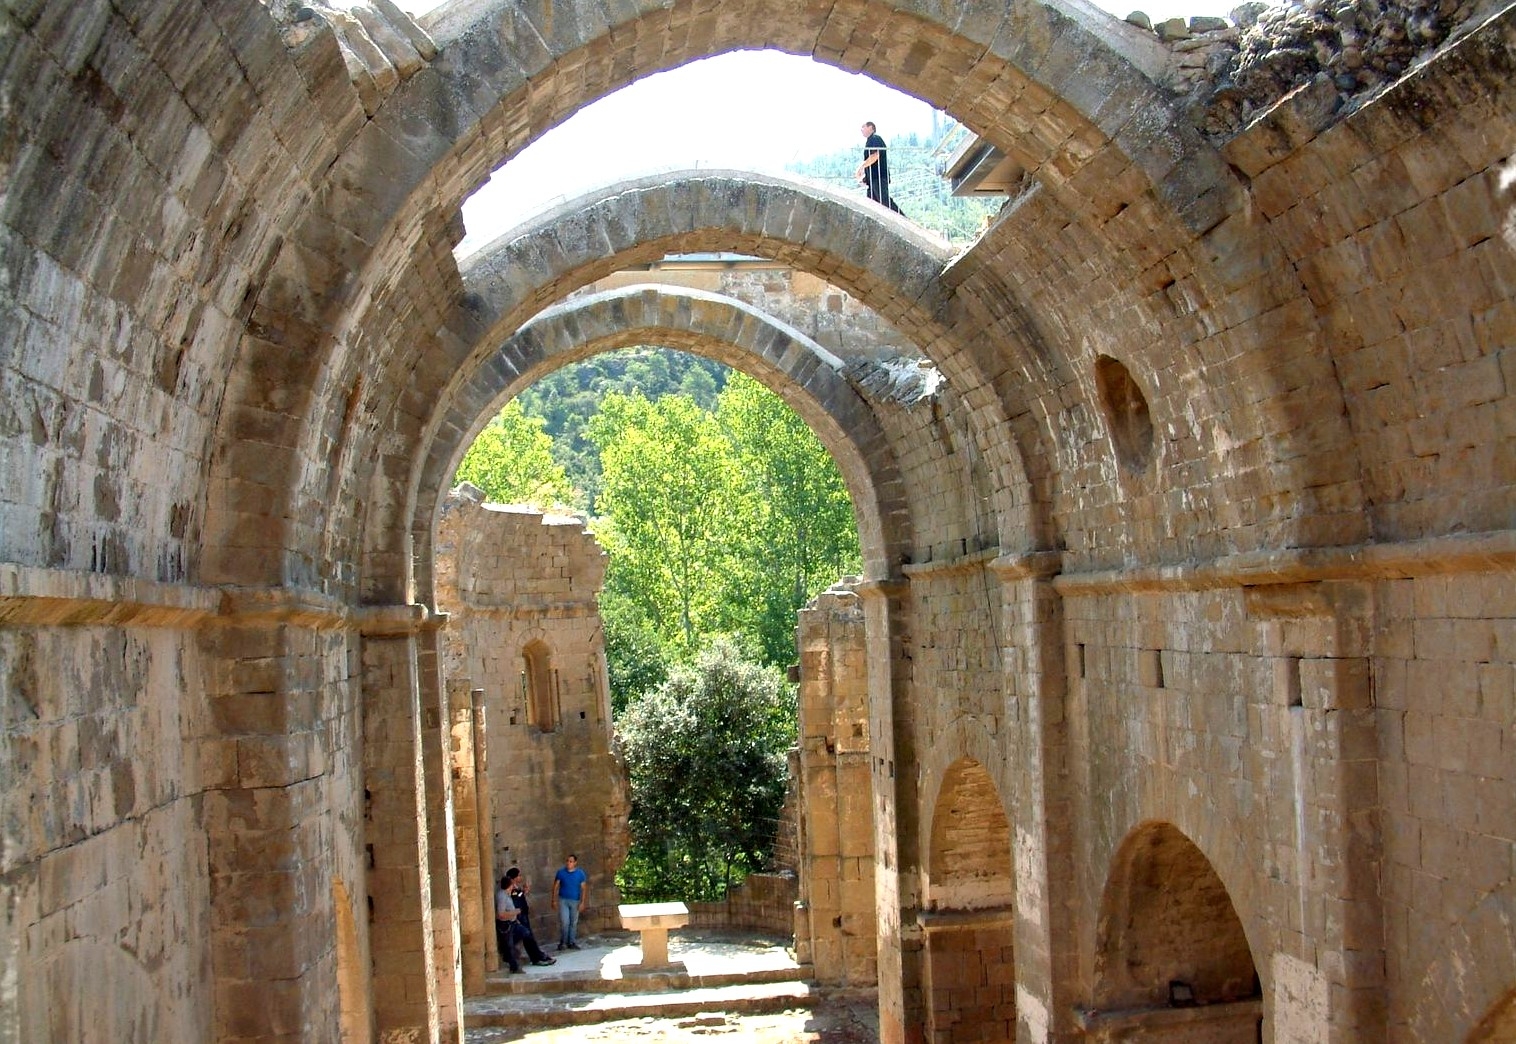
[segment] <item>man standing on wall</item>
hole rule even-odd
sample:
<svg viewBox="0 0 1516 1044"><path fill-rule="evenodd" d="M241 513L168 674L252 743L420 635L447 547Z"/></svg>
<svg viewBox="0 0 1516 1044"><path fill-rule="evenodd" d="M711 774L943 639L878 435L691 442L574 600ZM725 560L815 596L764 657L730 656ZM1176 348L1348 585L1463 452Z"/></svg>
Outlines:
<svg viewBox="0 0 1516 1044"><path fill-rule="evenodd" d="M552 901L553 908L558 911L561 932L558 949L578 950L577 937L577 926L580 914L587 908L587 873L577 865L577 856L571 853L566 858L565 866L556 871L553 884Z"/></svg>
<svg viewBox="0 0 1516 1044"><path fill-rule="evenodd" d="M856 178L865 185L868 197L898 214L902 213L891 197L886 143L871 120L862 124L861 131L865 139L863 158L856 172Z"/></svg>

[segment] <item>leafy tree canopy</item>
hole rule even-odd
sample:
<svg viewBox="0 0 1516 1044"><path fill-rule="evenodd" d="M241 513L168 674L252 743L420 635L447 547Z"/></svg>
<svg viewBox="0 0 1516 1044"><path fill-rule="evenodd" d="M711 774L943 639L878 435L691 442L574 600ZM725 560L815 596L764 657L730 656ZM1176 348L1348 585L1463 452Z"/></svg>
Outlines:
<svg viewBox="0 0 1516 1044"><path fill-rule="evenodd" d="M699 649L702 637L725 629L727 607L722 603L723 578L738 566L732 534L751 526L750 507L740 495L741 484L730 443L713 416L685 395L670 395L652 403L642 395L608 395L589 427L589 436L600 452L603 482L599 505L612 524L596 530L611 557L605 593L612 599L624 597L682 659Z"/></svg>
<svg viewBox="0 0 1516 1044"><path fill-rule="evenodd" d="M795 737L795 704L790 690L778 670L744 661L735 643L718 638L692 664L676 668L666 683L629 707L618 720L618 731L632 782L631 853L619 882L626 896L639 901L719 899L733 880L762 867L769 854L786 787L786 753Z"/></svg>
<svg viewBox="0 0 1516 1044"><path fill-rule="evenodd" d="M574 491L563 468L553 460L552 439L545 433L542 419L525 415L520 400L512 400L483 430L466 453L456 472L454 483L468 482L481 489L491 502L529 504L544 508L574 502Z"/></svg>
<svg viewBox="0 0 1516 1044"><path fill-rule="evenodd" d="M853 505L834 460L794 410L752 378L734 373L718 401L717 418L733 447L752 526L734 535L737 558L744 568L730 573L727 600L741 611L736 616L744 631L756 636L764 662L783 665L794 661L796 614L813 596L846 574L862 570Z"/></svg>

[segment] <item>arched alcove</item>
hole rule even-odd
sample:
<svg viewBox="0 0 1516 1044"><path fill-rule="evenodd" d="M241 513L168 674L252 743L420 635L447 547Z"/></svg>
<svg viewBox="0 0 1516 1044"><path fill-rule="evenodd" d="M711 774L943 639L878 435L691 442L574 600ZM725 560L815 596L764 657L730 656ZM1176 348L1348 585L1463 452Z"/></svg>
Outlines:
<svg viewBox="0 0 1516 1044"><path fill-rule="evenodd" d="M521 681L528 725L544 733L555 732L559 719L556 675L553 667L551 650L545 641L538 639L527 643L522 650L522 666Z"/></svg>
<svg viewBox="0 0 1516 1044"><path fill-rule="evenodd" d="M1153 822L1135 829L1118 850L1106 886L1099 919L1094 988L1095 1006L1107 1021L1118 1022L1152 1040L1186 1040L1202 1033L1207 1041L1255 1044L1259 1020L1257 971L1244 929L1225 886L1206 855L1181 831L1167 822Z"/></svg>
<svg viewBox="0 0 1516 1044"><path fill-rule="evenodd" d="M1096 386L1110 436L1118 462L1131 474L1143 474L1152 460L1154 445L1154 429L1147 398L1125 365L1109 356L1099 356L1095 363Z"/></svg>
<svg viewBox="0 0 1516 1044"><path fill-rule="evenodd" d="M1010 825L994 781L981 763L965 757L948 768L939 791L931 822L929 878L926 896L928 909L961 910L1009 906L1014 900Z"/></svg>
<svg viewBox="0 0 1516 1044"><path fill-rule="evenodd" d="M994 779L980 762L966 756L947 767L931 816L925 908L920 915L927 950L924 971L930 1039L942 1041L1011 1040L1016 1032L1014 918L1015 887L1010 823Z"/></svg>

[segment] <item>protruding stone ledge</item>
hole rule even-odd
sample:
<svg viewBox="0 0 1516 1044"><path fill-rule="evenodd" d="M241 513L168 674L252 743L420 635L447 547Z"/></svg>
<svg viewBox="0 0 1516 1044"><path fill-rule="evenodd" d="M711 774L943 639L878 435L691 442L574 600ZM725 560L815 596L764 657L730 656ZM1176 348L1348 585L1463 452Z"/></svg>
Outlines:
<svg viewBox="0 0 1516 1044"><path fill-rule="evenodd" d="M916 923L927 934L948 931L993 929L1014 927L1016 910L1008 905L969 910L918 910L916 916Z"/></svg>
<svg viewBox="0 0 1516 1044"><path fill-rule="evenodd" d="M1506 530L1493 533L1438 537L1399 543L1333 548L1306 548L1233 555L1204 564L1060 574L1052 580L1059 593L1068 598L1096 596L1115 592L1132 593L1196 591L1235 587L1331 581L1374 581L1472 573L1508 571L1516 567L1516 531Z"/></svg>
<svg viewBox="0 0 1516 1044"><path fill-rule="evenodd" d="M1187 1040L1187 1033L1198 1033L1201 1027L1221 1023L1248 1024L1262 1018L1262 1002L1258 997L1245 1000L1184 1007L1154 1007L1108 1010L1075 1009L1075 1017L1080 1029L1094 1041L1117 1041L1141 1034L1155 1033L1161 1035L1160 1039Z"/></svg>
<svg viewBox="0 0 1516 1044"><path fill-rule="evenodd" d="M355 627L365 635L395 635L446 627L447 614L435 612L420 604L354 607L319 592L281 588L212 587L156 582L137 578L0 563L0 627L116 627L190 629L208 627L261 627L292 626L324 631Z"/></svg>
<svg viewBox="0 0 1516 1044"><path fill-rule="evenodd" d="M191 627L220 611L223 593L215 588L156 582L128 577L0 563L0 627L47 626Z"/></svg>
<svg viewBox="0 0 1516 1044"><path fill-rule="evenodd" d="M431 614L426 606L418 603L400 605L366 606L354 611L353 620L359 633L365 637L402 637L440 628L446 624L446 614Z"/></svg>

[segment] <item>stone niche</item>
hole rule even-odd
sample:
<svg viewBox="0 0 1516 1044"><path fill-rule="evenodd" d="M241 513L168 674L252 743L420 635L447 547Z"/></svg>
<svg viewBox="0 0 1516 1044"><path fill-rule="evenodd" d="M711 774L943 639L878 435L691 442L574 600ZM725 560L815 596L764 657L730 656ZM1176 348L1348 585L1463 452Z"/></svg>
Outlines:
<svg viewBox="0 0 1516 1044"><path fill-rule="evenodd" d="M479 753L489 821L485 829L496 881L511 865L519 866L532 883L534 929L545 945L556 940L559 931L549 903L553 874L572 851L589 874L589 903L580 923L582 933L617 927L615 875L626 855L629 801L625 767L614 748L602 624L597 602L605 571L605 554L580 518L484 502L481 492L465 483L448 496L439 526L436 562L438 609L449 614L443 642L444 671L451 687L466 685L478 692L484 751Z"/></svg>

